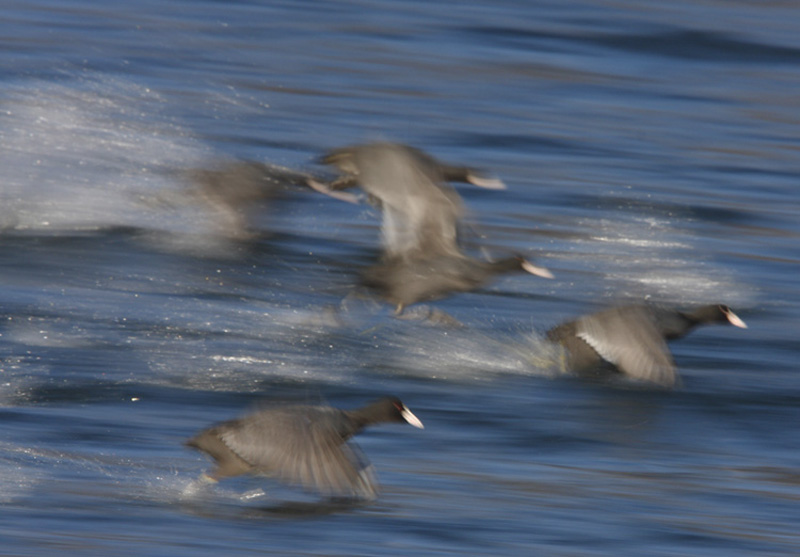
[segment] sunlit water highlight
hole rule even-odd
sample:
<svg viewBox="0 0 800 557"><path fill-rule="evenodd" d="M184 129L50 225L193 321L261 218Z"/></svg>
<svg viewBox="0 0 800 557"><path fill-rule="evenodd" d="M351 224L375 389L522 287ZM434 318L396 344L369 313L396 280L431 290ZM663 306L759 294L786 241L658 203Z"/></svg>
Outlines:
<svg viewBox="0 0 800 557"><path fill-rule="evenodd" d="M0 340L0 490L2 550L11 555L237 555L252 554L409 555L792 555L798 545L798 295L797 100L800 52L795 6L749 2L639 6L615 3L338 4L312 10L304 4L201 3L186 0L172 3L11 3L4 12L0 99L0 261L2 265ZM519 251L554 271L555 281L512 275L485 290L434 303L465 326L456 329L392 318L390 308L352 295L358 268L372 260L379 242L379 213L367 205L349 205L293 186L254 206L246 231L227 209L195 193L190 172L247 160L322 173L313 160L327 148L374 139L407 141L447 160L485 168L508 184L508 191L460 190L470 211L471 237L493 255ZM241 478L209 487L196 481L209 462L181 444L201 427L241 414L264 400L289 398L353 408L387 392L401 397L427 425L424 432L389 426L371 429L358 438L381 479L382 495L369 505L340 505L261 478ZM727 302L749 322L747 331L708 327L672 345L684 387L672 393L623 382L582 382L562 373L560 352L542 339L548 327L618 301L644 300L677 304Z"/></svg>

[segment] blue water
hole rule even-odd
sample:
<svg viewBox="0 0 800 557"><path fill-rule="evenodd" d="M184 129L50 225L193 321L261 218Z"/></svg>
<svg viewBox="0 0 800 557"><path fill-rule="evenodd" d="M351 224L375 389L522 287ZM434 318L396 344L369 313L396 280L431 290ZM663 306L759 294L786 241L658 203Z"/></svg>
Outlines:
<svg viewBox="0 0 800 557"><path fill-rule="evenodd" d="M591 2L242 2L191 0L161 2L5 1L0 28L0 430L0 553L7 555L687 555L710 556L797 554L800 517L799 239L800 5L761 1ZM488 169L509 185L504 193L462 187L475 237L492 253L522 252L556 273L553 282L521 275L433 304L466 325L458 330L393 319L389 308L349 297L358 271L378 250L380 215L368 205L350 205L298 188L253 208L246 238L218 205L191 195L187 172L247 159L320 173L314 161L325 149L377 139L407 142L446 160ZM210 423L237 416L265 399L292 398L354 408L382 394L397 394L426 424L425 430L390 425L371 429L358 438L382 480L382 495L375 503L342 508L262 478L237 478L202 491L193 483L209 462L181 442ZM708 326L671 346L684 385L673 393L581 381L559 375L541 333L564 319L619 301L645 299L676 304L727 302L750 324L748 330Z"/></svg>

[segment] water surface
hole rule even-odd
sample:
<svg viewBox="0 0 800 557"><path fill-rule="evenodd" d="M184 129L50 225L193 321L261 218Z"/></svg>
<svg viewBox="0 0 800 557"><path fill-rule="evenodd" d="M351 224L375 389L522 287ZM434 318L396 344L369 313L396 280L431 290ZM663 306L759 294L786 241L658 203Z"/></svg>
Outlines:
<svg viewBox="0 0 800 557"><path fill-rule="evenodd" d="M0 26L0 246L2 323L0 327L0 534L5 554L145 555L292 554L359 555L776 555L796 553L798 513L798 296L797 89L800 84L800 14L793 3L675 2L662 6L633 2L338 2L49 2L8 2ZM225 209L191 193L191 173L243 159L321 173L314 161L326 149L379 138L407 142L449 161L485 168L507 182L504 193L461 188L471 216L472 237L496 256L517 251L552 269L555 281L512 275L481 291L435 303L466 326L456 330L392 318L390 308L347 297L379 245L379 213L368 205L350 205L290 186L252 210L245 235ZM277 397L355 407L386 393L399 395L426 424L424 431L390 425L366 431L358 442L378 469L383 491L377 502L343 508L261 478L239 478L202 491L193 483L209 462L181 445L195 431ZM675 393L579 381L560 375L540 335L561 320L617 302L642 299L679 305L720 302L733 306L751 328L708 327L672 345L684 386Z"/></svg>

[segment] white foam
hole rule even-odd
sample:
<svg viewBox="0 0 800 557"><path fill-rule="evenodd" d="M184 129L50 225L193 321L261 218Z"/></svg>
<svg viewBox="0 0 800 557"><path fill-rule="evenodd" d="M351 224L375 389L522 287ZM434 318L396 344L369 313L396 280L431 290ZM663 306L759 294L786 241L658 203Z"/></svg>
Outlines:
<svg viewBox="0 0 800 557"><path fill-rule="evenodd" d="M167 202L180 199L184 186L175 171L200 167L214 156L211 151L170 115L165 99L152 90L134 82L107 76L85 75L80 79L62 82L29 81L7 86L0 97L0 165L4 169L0 187L0 229L33 232L91 231L111 227L132 227L161 233L152 240L177 249L212 249L230 230L230 215L209 205Z"/></svg>
<svg viewBox="0 0 800 557"><path fill-rule="evenodd" d="M686 220L677 216L661 217L634 215L621 215L616 219L581 219L578 224L590 233L576 242L587 249L585 260L593 263L604 278L600 286L604 291L603 296L613 299L648 299L658 302L689 304L716 302L738 305L750 302L751 293L745 285L739 283L732 273L706 256L702 246L703 240L692 235Z"/></svg>
<svg viewBox="0 0 800 557"><path fill-rule="evenodd" d="M387 323L373 334L374 354L382 366L390 365L393 373L406 374L444 380L490 380L500 374L513 374L543 376L553 376L558 357L552 353L553 346L539 337L533 330L518 334L488 334L473 328L452 329L423 325L409 328L405 323Z"/></svg>
<svg viewBox="0 0 800 557"><path fill-rule="evenodd" d="M45 479L46 473L40 464L36 454L26 448L7 443L0 443L0 503L7 504L23 497L30 492Z"/></svg>

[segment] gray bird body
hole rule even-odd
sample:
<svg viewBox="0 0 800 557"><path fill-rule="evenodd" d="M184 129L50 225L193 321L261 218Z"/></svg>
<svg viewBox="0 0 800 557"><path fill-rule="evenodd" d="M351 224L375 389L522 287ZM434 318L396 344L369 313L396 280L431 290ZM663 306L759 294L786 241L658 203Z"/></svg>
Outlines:
<svg viewBox="0 0 800 557"><path fill-rule="evenodd" d="M210 168L188 170L181 172L181 176L188 182L188 187L181 198L166 199L162 201L172 203L189 201L204 205L211 210L224 231L229 237L242 240L251 239L254 233L251 227L255 209L264 209L288 190L307 186L309 175L280 166L251 161L232 161L219 164Z"/></svg>
<svg viewBox="0 0 800 557"><path fill-rule="evenodd" d="M383 210L382 232L384 253L388 256L400 255L412 257L429 252L458 254L458 228L465 211L460 196L446 181L447 177L459 175L456 171L446 171L447 167L421 151L407 146L391 143L373 143L342 148L332 151L323 158L323 162L334 165L344 173L343 177L333 182L330 188L335 189L357 185ZM461 175L465 181L469 172L465 169Z"/></svg>
<svg viewBox="0 0 800 557"><path fill-rule="evenodd" d="M304 187L309 175L281 166L251 161L235 161L223 164L215 168L197 169L186 171L185 176L191 182L194 195L206 199L212 199L219 203L223 203L235 208L246 209L255 203L272 199L281 191L289 187Z"/></svg>
<svg viewBox="0 0 800 557"><path fill-rule="evenodd" d="M334 150L323 158L323 162L336 166L344 175L327 186L332 190L360 186L382 210L382 254L379 262L362 273L362 284L376 292L395 306L398 314L407 306L417 302L438 299L451 293L471 291L485 285L497 274L522 270L552 279L550 272L516 256L495 262L483 261L467 255L459 245L461 222L465 212L462 199L448 181L462 181L497 189L503 187L501 182L481 177L477 171L464 167L445 165L418 149L393 143L373 143Z"/></svg>
<svg viewBox="0 0 800 557"><path fill-rule="evenodd" d="M455 292L467 292L475 290L490 282L497 274L523 270L524 260L518 257L508 258L494 262L487 262L472 258L454 255L446 256L417 258L385 257L378 263L367 268L362 274L362 284L373 290L400 311L408 305L443 298Z"/></svg>
<svg viewBox="0 0 800 557"><path fill-rule="evenodd" d="M747 326L725 305L708 305L689 312L683 312L675 309L635 304L614 307L564 323L548 331L547 338L562 345L566 353L566 368L583 375L591 373L604 363L613 365L618 371L632 378L665 387L674 387L679 379L667 342L683 336L699 325L715 323L727 323L742 327Z"/></svg>
<svg viewBox="0 0 800 557"><path fill-rule="evenodd" d="M254 474L274 477L286 483L301 485L328 495L374 498L377 492L377 484L372 470L356 445L347 441L365 427L382 422L406 422L421 428L422 424L397 398L385 398L363 408L350 411L324 406L300 405L280 405L263 409L241 418L222 423L202 431L185 444L209 454L217 464L209 476L215 480L245 474Z"/></svg>

